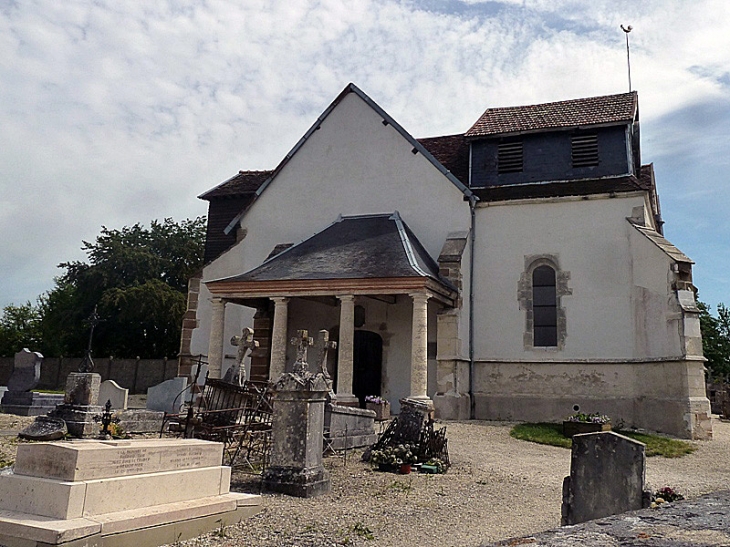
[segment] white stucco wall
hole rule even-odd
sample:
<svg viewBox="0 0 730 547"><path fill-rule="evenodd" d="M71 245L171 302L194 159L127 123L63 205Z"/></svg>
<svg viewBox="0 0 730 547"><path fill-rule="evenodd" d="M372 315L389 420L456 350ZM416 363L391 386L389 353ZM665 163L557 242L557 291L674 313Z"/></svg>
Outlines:
<svg viewBox="0 0 730 547"><path fill-rule="evenodd" d="M625 218L632 216L633 207L644 206L644 196L637 194L611 198L563 199L495 204L477 209L477 246L475 268L475 359L534 360L660 358L679 355L678 336L671 336L666 326L668 303L671 297L667 282L671 259L636 230ZM561 304L565 310L567 335L563 350L524 347L525 310L519 308L518 284L525 267L525 257L542 254L556 255L560 270L570 272L569 286L573 294L563 296Z"/></svg>
<svg viewBox="0 0 730 547"><path fill-rule="evenodd" d="M382 118L355 94L351 93L344 98L299 150L242 218L241 226L247 236L206 267L203 272L203 282L243 273L261 264L277 244L299 242L324 229L342 215L389 213L397 210L435 261L447 236L451 232L468 231L470 222L469 207L461 192L421 154L412 154L412 145L390 125L383 125ZM398 306L368 303L368 309L388 315L388 348L384 347L384 374L388 379L386 397L392 400L408 395L410 358L411 300L404 295L398 297ZM198 310L199 327L193 332L191 343L192 353L207 354L209 341L210 293L202 282ZM224 354L235 355L235 348L229 344L229 338L251 323L254 310L229 304L226 309L226 328ZM329 315L314 305L308 316L299 314L300 304L292 303L289 316L290 335L298 328L309 328L313 333L320 328L331 328L323 314ZM436 308L429 306L429 341L436 341ZM429 390L435 390L435 359L431 361ZM466 315L464 315L462 345L468 342ZM468 262L464 263L465 284L468 282ZM296 317L303 319L303 325L293 323ZM294 355L290 349L286 358L290 361Z"/></svg>

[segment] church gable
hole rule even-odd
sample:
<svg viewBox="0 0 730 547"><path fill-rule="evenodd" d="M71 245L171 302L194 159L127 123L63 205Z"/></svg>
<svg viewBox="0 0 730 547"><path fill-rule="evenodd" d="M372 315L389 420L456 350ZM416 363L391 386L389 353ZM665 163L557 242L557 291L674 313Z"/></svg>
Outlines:
<svg viewBox="0 0 730 547"><path fill-rule="evenodd" d="M324 113L262 185L250 206L229 224L228 230L239 228L242 232L260 239L262 247L256 246L254 262L246 262L246 268L254 267L261 263L276 244L283 242L297 242L322 229L333 216L385 213L398 210L417 235L431 256L437 256L447 232L468 229L469 207L464 198L472 193L417 141L365 95L353 86L349 86ZM271 223L272 210L281 221Z"/></svg>

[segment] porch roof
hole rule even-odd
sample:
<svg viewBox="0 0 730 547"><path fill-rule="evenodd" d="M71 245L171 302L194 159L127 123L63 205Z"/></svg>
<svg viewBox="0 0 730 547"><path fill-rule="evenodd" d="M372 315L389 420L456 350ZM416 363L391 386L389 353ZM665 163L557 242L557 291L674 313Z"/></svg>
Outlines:
<svg viewBox="0 0 730 547"><path fill-rule="evenodd" d="M211 293L224 297L251 298L268 296L354 294L391 294L426 291L444 298L449 304L456 298L457 290L449 281L439 275L439 267L397 212L395 213L340 217L328 227L313 236L270 257L259 266L242 274L206 282Z"/></svg>

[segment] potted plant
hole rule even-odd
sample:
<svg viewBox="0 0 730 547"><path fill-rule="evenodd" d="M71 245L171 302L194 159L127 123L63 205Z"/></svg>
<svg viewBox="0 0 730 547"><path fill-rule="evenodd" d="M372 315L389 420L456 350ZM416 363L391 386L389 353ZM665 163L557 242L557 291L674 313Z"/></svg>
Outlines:
<svg viewBox="0 0 730 547"><path fill-rule="evenodd" d="M375 420L382 421L390 419L390 403L379 396L373 395L369 395L365 397L366 408L375 412L376 414Z"/></svg>
<svg viewBox="0 0 730 547"><path fill-rule="evenodd" d="M580 412L576 412L566 418L563 422L563 435L566 437L571 437L577 434L607 431L611 431L611 421L608 416L597 413L593 413L589 414Z"/></svg>

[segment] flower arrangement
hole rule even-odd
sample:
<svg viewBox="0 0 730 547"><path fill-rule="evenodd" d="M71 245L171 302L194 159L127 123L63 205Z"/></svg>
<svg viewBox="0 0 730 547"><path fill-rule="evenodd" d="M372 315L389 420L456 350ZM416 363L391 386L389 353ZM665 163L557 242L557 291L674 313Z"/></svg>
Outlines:
<svg viewBox="0 0 730 547"><path fill-rule="evenodd" d="M365 402L367 403L380 404L385 404L389 402L379 396L373 395L369 395L365 397Z"/></svg>
<svg viewBox="0 0 730 547"><path fill-rule="evenodd" d="M388 446L381 450L373 450L370 455L370 462L376 465L394 468L406 464L416 463L418 458L414 451L416 447L410 444L400 444L396 446Z"/></svg>
<svg viewBox="0 0 730 547"><path fill-rule="evenodd" d="M589 414L580 412L576 412L565 419L565 421L572 422L590 423L597 424L606 424L611 422L610 417L606 415L604 415L597 413L593 413Z"/></svg>
<svg viewBox="0 0 730 547"><path fill-rule="evenodd" d="M672 488L667 486L660 489L654 493L653 497L654 503L660 504L666 502L671 502L685 499L684 496Z"/></svg>

